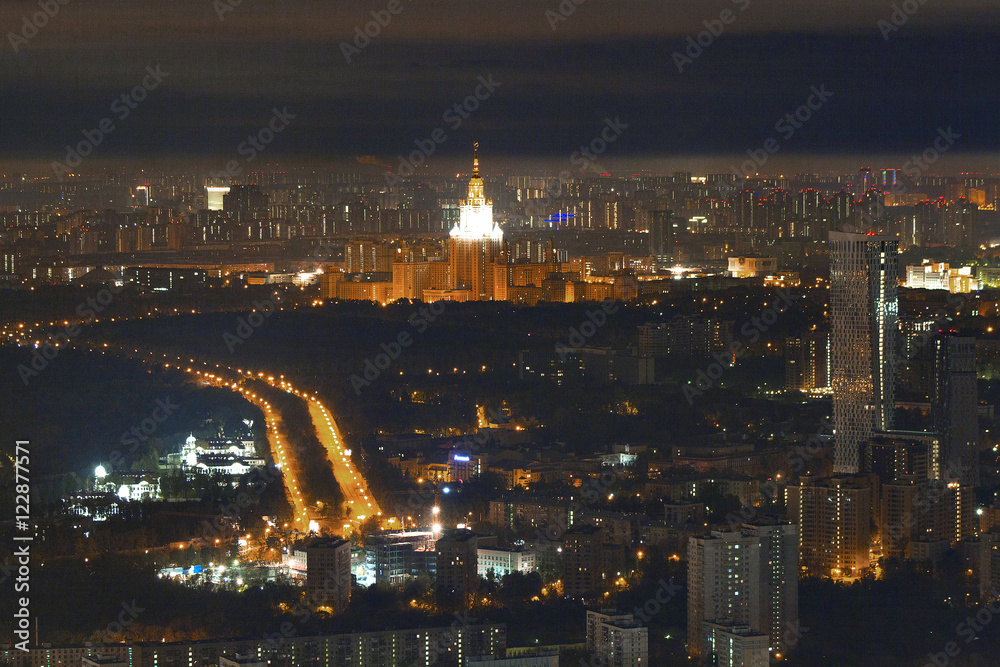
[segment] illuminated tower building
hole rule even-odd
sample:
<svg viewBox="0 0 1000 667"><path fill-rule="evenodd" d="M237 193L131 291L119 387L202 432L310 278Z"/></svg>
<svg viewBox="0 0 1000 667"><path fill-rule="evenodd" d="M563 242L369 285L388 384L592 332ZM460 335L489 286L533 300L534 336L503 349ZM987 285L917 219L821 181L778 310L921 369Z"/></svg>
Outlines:
<svg viewBox="0 0 1000 667"><path fill-rule="evenodd" d="M859 472L859 454L861 446L869 440L874 432L891 430L896 382L896 359L898 259L898 240L873 235L830 232L831 266L830 312L831 324L831 362L835 439L834 472L851 474Z"/></svg>
<svg viewBox="0 0 1000 667"><path fill-rule="evenodd" d="M461 203L459 221L450 232L450 253L451 277L453 289L469 291L468 300L489 300L493 298L493 263L500 249L502 241L502 231L493 219L492 202L485 199L483 179L479 175L478 146L476 141L474 159L473 174L469 183L468 198Z"/></svg>

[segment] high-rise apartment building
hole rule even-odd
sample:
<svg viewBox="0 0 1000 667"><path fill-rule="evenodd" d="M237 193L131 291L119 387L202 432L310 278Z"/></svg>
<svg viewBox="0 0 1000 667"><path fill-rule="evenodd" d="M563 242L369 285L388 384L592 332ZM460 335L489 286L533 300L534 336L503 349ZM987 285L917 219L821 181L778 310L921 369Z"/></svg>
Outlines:
<svg viewBox="0 0 1000 667"><path fill-rule="evenodd" d="M979 586L981 599L992 601L1000 597L1000 532L990 532L982 535L980 539L979 564Z"/></svg>
<svg viewBox="0 0 1000 667"><path fill-rule="evenodd" d="M908 480L927 481L941 479L940 456L940 437L935 433L900 431L887 432L876 432L865 446L864 451L863 472L877 475L881 483L885 484L900 480Z"/></svg>
<svg viewBox="0 0 1000 667"><path fill-rule="evenodd" d="M978 401L975 339L968 337L953 337L941 336L934 340L935 355L934 384L932 411L934 426L943 441L942 466L942 475L950 479L958 479L963 485L976 486L979 482L978 437Z"/></svg>
<svg viewBox="0 0 1000 667"><path fill-rule="evenodd" d="M829 334L821 332L810 332L799 337L786 338L785 353L785 390L789 392L797 391L809 393L827 390L830 382L829 351Z"/></svg>
<svg viewBox="0 0 1000 667"><path fill-rule="evenodd" d="M896 378L896 362L898 259L898 240L864 234L830 232L831 266L830 312L831 326L831 361L835 441L834 472L852 474L859 471L861 445L868 441L873 432L891 430Z"/></svg>
<svg viewBox="0 0 1000 667"><path fill-rule="evenodd" d="M350 602L351 586L351 542L338 538L326 538L315 540L306 546L306 591L308 604L317 608L328 608L338 613L346 610Z"/></svg>
<svg viewBox="0 0 1000 667"><path fill-rule="evenodd" d="M743 533L756 538L759 551L757 576L759 598L750 608L749 627L768 636L769 648L776 653L786 653L790 649L782 641L798 617L799 531L796 525L776 522L768 523L764 521L743 525Z"/></svg>
<svg viewBox="0 0 1000 667"><path fill-rule="evenodd" d="M575 598L582 598L596 591L603 578L604 562L604 533L601 528L590 524L577 524L565 531L563 551L564 571L563 583L565 596Z"/></svg>
<svg viewBox="0 0 1000 667"><path fill-rule="evenodd" d="M365 241L352 241L345 243L344 250L345 273L370 273L374 272L387 273L391 271L394 252L393 246L388 243Z"/></svg>
<svg viewBox="0 0 1000 667"><path fill-rule="evenodd" d="M817 479L802 478L800 484L786 487L786 517L799 527L799 561L814 574L831 575L836 578L855 577L870 565L871 527L874 518L873 487L876 483L876 477L856 475Z"/></svg>
<svg viewBox="0 0 1000 667"><path fill-rule="evenodd" d="M696 356L708 356L716 352L727 352L731 350L734 321L678 315L665 322L643 324L638 327L638 352L640 356L662 357L669 355Z"/></svg>
<svg viewBox="0 0 1000 667"><path fill-rule="evenodd" d="M438 595L443 599L457 602L461 608L466 609L470 606L478 585L478 535L467 529L446 530L437 540L435 546L437 554L436 571L436 587Z"/></svg>
<svg viewBox="0 0 1000 667"><path fill-rule="evenodd" d="M672 210L654 210L649 212L649 252L655 259L658 267L671 267L674 262L674 248L676 236L675 226L676 222Z"/></svg>
<svg viewBox="0 0 1000 667"><path fill-rule="evenodd" d="M249 184L245 185L232 185L227 193L223 193L223 211L230 215L232 219L238 222L245 222L267 217L269 199L269 195L263 193L257 185Z"/></svg>
<svg viewBox="0 0 1000 667"><path fill-rule="evenodd" d="M783 644L785 633L797 621L798 601L798 531L796 526L778 523L767 525L763 522L745 525L740 531L713 531L709 536L691 538L688 545L688 650L690 655L710 662L714 659L710 646L705 644L704 622L735 623L765 635L764 645L775 652L791 649Z"/></svg>
<svg viewBox="0 0 1000 667"><path fill-rule="evenodd" d="M883 486L882 493L880 525L882 556L917 558L912 546L918 542L935 542L940 544L943 551L966 537L975 537L978 531L978 519L974 510L975 499L973 488L960 485L957 481L900 480Z"/></svg>

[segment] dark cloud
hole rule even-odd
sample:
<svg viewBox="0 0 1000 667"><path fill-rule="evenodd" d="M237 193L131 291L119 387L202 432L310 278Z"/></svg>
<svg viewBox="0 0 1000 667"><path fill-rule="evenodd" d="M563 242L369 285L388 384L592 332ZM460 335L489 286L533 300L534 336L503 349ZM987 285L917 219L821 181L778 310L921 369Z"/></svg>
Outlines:
<svg viewBox="0 0 1000 667"><path fill-rule="evenodd" d="M923 149L940 125L962 131L961 151L997 151L1000 56L994 25L998 2L926 3L886 41L875 23L893 12L892 2L750 2L748 9L679 74L672 54L685 50L685 38L734 3L587 0L553 32L544 14L559 3L521 0L503 3L403 1L404 10L348 65L339 46L369 14L387 3L245 0L220 22L211 0L135 4L72 0L20 52L1 55L0 142L8 156L58 159L65 145L108 115L111 101L141 81L146 66L158 64L171 74L99 148L100 156L233 154L247 133L266 124L273 107L287 106L297 118L268 148L268 155L375 155L394 159L439 126L450 136L438 155L464 154L473 135L498 155L567 155L596 134L606 116L619 116L631 125L613 149L619 155L740 153L775 135L775 121L804 102L812 85L825 84L835 96L782 146L783 154L902 153ZM503 85L455 131L442 119L443 112L475 91L478 76L492 74ZM0 25L16 26L35 4L15 2L0 7Z"/></svg>

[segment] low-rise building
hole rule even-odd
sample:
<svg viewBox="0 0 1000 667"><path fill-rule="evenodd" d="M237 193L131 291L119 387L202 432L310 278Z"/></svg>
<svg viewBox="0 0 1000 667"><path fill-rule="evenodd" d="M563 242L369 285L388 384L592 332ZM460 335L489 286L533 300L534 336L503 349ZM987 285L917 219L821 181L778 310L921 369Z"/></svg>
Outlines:
<svg viewBox="0 0 1000 667"><path fill-rule="evenodd" d="M480 577L486 577L491 570L497 579L515 572L529 573L536 570L535 555L533 551L520 548L514 549L505 549L494 547L478 549L478 572Z"/></svg>
<svg viewBox="0 0 1000 667"><path fill-rule="evenodd" d="M701 631L703 636L702 640L703 652L706 659L705 664L721 667L768 667L770 663L769 637L766 633L752 632L748 625L721 619L714 621L703 621Z"/></svg>

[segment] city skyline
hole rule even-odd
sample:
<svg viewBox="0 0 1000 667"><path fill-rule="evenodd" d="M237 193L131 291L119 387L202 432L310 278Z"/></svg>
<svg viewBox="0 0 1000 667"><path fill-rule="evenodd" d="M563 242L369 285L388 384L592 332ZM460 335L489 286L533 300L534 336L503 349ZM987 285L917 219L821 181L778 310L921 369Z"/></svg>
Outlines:
<svg viewBox="0 0 1000 667"><path fill-rule="evenodd" d="M1000 0L509 0L174 0L4 0L0 19L0 543L0 667L277 667L367 665L394 667L886 667L981 667L1000 656L1000 269Z"/></svg>

